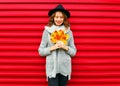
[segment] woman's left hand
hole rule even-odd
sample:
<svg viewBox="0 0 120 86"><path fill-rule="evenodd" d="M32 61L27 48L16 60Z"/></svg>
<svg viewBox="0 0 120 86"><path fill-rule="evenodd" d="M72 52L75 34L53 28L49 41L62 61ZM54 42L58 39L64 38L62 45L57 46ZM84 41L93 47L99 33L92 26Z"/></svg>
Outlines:
<svg viewBox="0 0 120 86"><path fill-rule="evenodd" d="M68 46L65 45L62 41L58 41L57 43L58 47L64 49L65 50L69 50Z"/></svg>

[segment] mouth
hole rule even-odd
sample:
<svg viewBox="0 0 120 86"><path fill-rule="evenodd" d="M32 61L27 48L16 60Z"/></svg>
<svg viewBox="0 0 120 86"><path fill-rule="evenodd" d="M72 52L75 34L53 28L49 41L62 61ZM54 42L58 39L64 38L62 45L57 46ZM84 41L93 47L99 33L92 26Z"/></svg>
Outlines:
<svg viewBox="0 0 120 86"><path fill-rule="evenodd" d="M63 22L56 22L57 24L61 24Z"/></svg>

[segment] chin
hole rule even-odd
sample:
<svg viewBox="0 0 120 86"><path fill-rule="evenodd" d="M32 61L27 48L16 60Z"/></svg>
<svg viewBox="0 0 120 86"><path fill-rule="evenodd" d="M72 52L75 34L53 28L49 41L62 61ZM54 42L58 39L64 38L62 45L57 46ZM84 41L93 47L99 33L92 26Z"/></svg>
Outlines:
<svg viewBox="0 0 120 86"><path fill-rule="evenodd" d="M63 24L56 24L57 26L61 26Z"/></svg>

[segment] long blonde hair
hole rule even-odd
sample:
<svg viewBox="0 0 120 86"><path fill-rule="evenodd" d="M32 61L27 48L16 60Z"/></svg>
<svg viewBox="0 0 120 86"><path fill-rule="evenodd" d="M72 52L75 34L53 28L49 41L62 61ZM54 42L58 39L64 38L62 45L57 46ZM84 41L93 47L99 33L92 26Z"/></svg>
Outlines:
<svg viewBox="0 0 120 86"><path fill-rule="evenodd" d="M62 12L64 19L63 24L66 28L67 30L69 26L70 28L70 25L67 17L64 12ZM56 12L54 13L49 17L49 21L47 25L47 26L51 27L54 23L54 19ZM61 11L60 10L60 12L61 12Z"/></svg>

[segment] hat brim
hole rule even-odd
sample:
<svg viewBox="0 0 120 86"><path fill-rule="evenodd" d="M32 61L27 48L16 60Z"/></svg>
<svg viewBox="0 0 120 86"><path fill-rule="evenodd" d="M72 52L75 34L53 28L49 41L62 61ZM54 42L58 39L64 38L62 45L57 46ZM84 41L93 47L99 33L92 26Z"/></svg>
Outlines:
<svg viewBox="0 0 120 86"><path fill-rule="evenodd" d="M62 11L60 12L66 13L64 14L68 17L66 18L70 18L70 14L69 11L62 9L53 9L51 10L50 10L48 14L49 16L49 17L54 13L57 11Z"/></svg>

